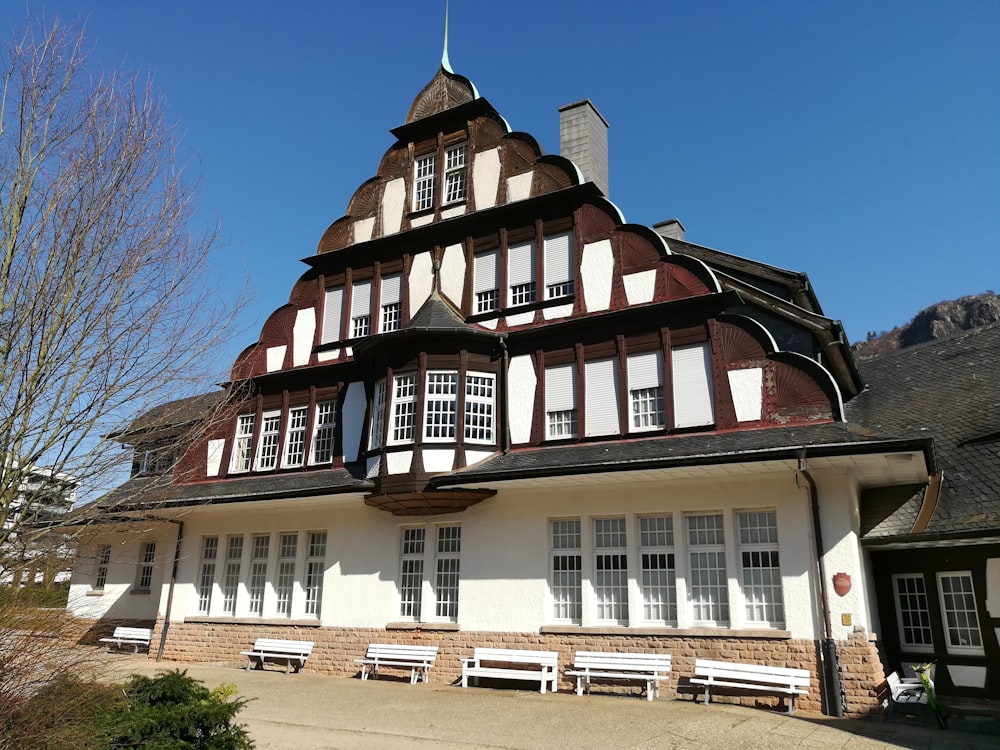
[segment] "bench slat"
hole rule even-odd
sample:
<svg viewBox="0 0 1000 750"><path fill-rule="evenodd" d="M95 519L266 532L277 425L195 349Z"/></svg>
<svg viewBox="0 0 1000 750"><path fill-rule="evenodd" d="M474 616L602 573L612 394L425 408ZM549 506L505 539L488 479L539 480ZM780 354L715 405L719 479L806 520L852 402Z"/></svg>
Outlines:
<svg viewBox="0 0 1000 750"><path fill-rule="evenodd" d="M438 646L397 644L369 644L365 658L353 660L362 665L361 676L362 680L367 680L369 674L373 674L377 678L379 669L384 666L411 668L410 681L412 685L418 682L421 677L426 684L429 680L429 669L433 666L438 650Z"/></svg>
<svg viewBox="0 0 1000 750"><path fill-rule="evenodd" d="M475 647L473 657L462 658L462 687L468 687L468 678L488 677L501 679L536 680L540 681L540 693L545 694L547 684L551 684L551 692L557 692L556 682L558 677L558 652L550 651L494 648L490 647ZM536 665L540 668L536 670L498 666L499 664ZM484 662L492 666L483 666Z"/></svg>
<svg viewBox="0 0 1000 750"><path fill-rule="evenodd" d="M286 673L290 672L295 661L296 671L300 671L314 647L314 642L293 640L266 638L257 638L251 651L244 651L240 654L247 656L247 663L245 669L249 670L254 658L258 661L259 669L263 669L265 660L285 660L286 668Z"/></svg>

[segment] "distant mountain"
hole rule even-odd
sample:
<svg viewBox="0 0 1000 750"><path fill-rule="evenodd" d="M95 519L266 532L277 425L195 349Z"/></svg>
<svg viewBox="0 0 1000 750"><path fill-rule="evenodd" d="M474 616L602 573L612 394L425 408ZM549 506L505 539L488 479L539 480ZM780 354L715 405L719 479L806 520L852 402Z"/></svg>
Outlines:
<svg viewBox="0 0 1000 750"><path fill-rule="evenodd" d="M853 344L852 349L858 359L871 359L912 345L950 337L963 331L1000 321L1000 295L988 290L983 294L963 297L955 300L939 302L919 312L909 323L886 332L869 332L866 340Z"/></svg>

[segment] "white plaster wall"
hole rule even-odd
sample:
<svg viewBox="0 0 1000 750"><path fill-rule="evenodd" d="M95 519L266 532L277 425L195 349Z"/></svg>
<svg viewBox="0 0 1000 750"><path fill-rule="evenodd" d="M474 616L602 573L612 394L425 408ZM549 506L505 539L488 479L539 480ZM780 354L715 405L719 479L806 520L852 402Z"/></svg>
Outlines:
<svg viewBox="0 0 1000 750"><path fill-rule="evenodd" d="M410 313L412 317L430 296L432 289L433 278L432 271L432 261L430 252L424 252L414 255L407 284L410 297Z"/></svg>
<svg viewBox="0 0 1000 750"><path fill-rule="evenodd" d="M342 431L344 460L348 462L352 462L357 460L364 423L364 419L367 402L363 383L352 383L347 386L347 394L344 400L342 414L343 427Z"/></svg>
<svg viewBox="0 0 1000 750"><path fill-rule="evenodd" d="M337 349L320 352L316 355L319 362L323 362L330 361L337 359L340 355L340 348Z"/></svg>
<svg viewBox="0 0 1000 750"><path fill-rule="evenodd" d="M521 313L510 315L506 317L506 324L510 327L514 327L529 324L533 322L535 313L533 312L527 312L525 313Z"/></svg>
<svg viewBox="0 0 1000 750"><path fill-rule="evenodd" d="M510 359L508 374L508 398L510 438L513 444L527 443L530 439L535 391L537 383L537 378L531 358L527 356L517 356Z"/></svg>
<svg viewBox="0 0 1000 750"><path fill-rule="evenodd" d="M573 310L572 304L567 304L554 307L544 308L542 309L544 320L552 320L567 317L571 315Z"/></svg>
<svg viewBox="0 0 1000 750"><path fill-rule="evenodd" d="M587 312L606 310L610 308L612 278L614 263L612 248L609 240L602 240L595 243L589 243L584 246L581 264L581 278L583 286L585 304Z"/></svg>
<svg viewBox="0 0 1000 750"><path fill-rule="evenodd" d="M405 202L405 178L398 178L387 183L383 192L382 207L383 235L387 235L399 232L401 226Z"/></svg>
<svg viewBox="0 0 1000 750"><path fill-rule="evenodd" d="M293 329L293 366L300 367L308 364L315 336L316 317L314 308L306 308L297 311L295 323Z"/></svg>
<svg viewBox="0 0 1000 750"><path fill-rule="evenodd" d="M623 280L628 302L631 305L646 303L653 301L655 292L656 269L647 271L624 275Z"/></svg>
<svg viewBox="0 0 1000 750"><path fill-rule="evenodd" d="M425 215L411 218L410 223L411 227L414 228L424 226L429 224L434 221L434 214L427 214Z"/></svg>
<svg viewBox="0 0 1000 750"><path fill-rule="evenodd" d="M466 212L465 204L460 204L458 205L447 208L441 210L441 219L447 219L462 215Z"/></svg>
<svg viewBox="0 0 1000 750"><path fill-rule="evenodd" d="M452 470L454 462L455 452L453 449L434 449L428 448L426 442L422 454L422 459L425 471L430 472L448 472Z"/></svg>
<svg viewBox="0 0 1000 750"><path fill-rule="evenodd" d="M288 346L282 345L283 346L269 347L266 352L266 363L268 372L274 372L282 369L285 354Z"/></svg>
<svg viewBox="0 0 1000 750"><path fill-rule="evenodd" d="M386 454L387 468L387 473L391 475L409 473L412 462L413 451L401 451Z"/></svg>
<svg viewBox="0 0 1000 750"><path fill-rule="evenodd" d="M728 377L736 415L738 421L757 421L761 419L762 413L762 368L747 368L739 370L732 370L728 372Z"/></svg>
<svg viewBox="0 0 1000 750"><path fill-rule="evenodd" d="M378 476L381 465L381 457L376 455L376 456L367 459L366 466L366 472L365 476L370 479Z"/></svg>
<svg viewBox="0 0 1000 750"><path fill-rule="evenodd" d="M207 476L217 476L220 470L222 457L225 446L225 439L212 439L208 441L207 450L207 459L206 472Z"/></svg>
<svg viewBox="0 0 1000 750"><path fill-rule="evenodd" d="M944 667L948 672L955 686L981 689L985 688L987 669L985 666L973 666L948 664Z"/></svg>
<svg viewBox="0 0 1000 750"><path fill-rule="evenodd" d="M497 454L492 451L476 451L466 449L465 455L467 466L472 466Z"/></svg>
<svg viewBox="0 0 1000 750"><path fill-rule="evenodd" d="M441 265L441 291L457 306L461 305L465 279L466 265L465 256L461 244L455 244L445 247Z"/></svg>
<svg viewBox="0 0 1000 750"><path fill-rule="evenodd" d="M354 224L354 242L359 243L367 241L371 239L375 223L375 218L371 217L356 221Z"/></svg>
<svg viewBox="0 0 1000 750"><path fill-rule="evenodd" d="M495 148L488 151L477 153L474 160L472 174L473 191L476 208L480 210L492 207L496 204L500 174L500 163L499 148Z"/></svg>
<svg viewBox="0 0 1000 750"><path fill-rule="evenodd" d="M507 202L512 203L517 201L524 200L530 197L530 192L533 179L533 170L507 179Z"/></svg>
<svg viewBox="0 0 1000 750"><path fill-rule="evenodd" d="M1000 618L1000 558L988 558L986 561L986 583L985 602L987 610L992 618Z"/></svg>

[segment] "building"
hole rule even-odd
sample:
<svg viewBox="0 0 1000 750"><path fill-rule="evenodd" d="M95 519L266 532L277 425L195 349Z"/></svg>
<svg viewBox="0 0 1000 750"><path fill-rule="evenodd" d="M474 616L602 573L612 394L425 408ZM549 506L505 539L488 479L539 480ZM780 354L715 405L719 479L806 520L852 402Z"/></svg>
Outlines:
<svg viewBox="0 0 1000 750"><path fill-rule="evenodd" d="M813 670L816 688L801 707L859 714L878 704L877 609L860 531L866 491L923 485L936 470L929 436L889 438L847 425L844 405L865 387L838 322L826 317L805 276L686 242L678 220L648 227L628 223L607 197L606 123L589 100L560 109L562 154L547 156L529 134L514 131L471 82L443 65L415 99L371 177L355 191L344 216L331 223L288 299L234 364L231 384L167 473L141 472L92 509L114 512L85 539L69 603L79 628L93 634L125 622L155 625L154 650L171 659L233 660L258 636L315 640L309 668L349 675L368 641L434 642L442 651L431 679L450 682L474 645L514 645L559 650L567 662L577 646L671 651L677 676L690 675L695 656L770 661ZM120 437L143 456L157 443L157 430L130 430Z"/></svg>

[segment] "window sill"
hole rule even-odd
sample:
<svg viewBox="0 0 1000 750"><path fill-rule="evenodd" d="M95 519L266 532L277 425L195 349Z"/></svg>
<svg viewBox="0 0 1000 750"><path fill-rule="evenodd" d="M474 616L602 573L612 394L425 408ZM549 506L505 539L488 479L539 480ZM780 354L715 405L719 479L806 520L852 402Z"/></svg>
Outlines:
<svg viewBox="0 0 1000 750"><path fill-rule="evenodd" d="M132 595L148 596L152 593L150 589L133 589L128 592Z"/></svg>
<svg viewBox="0 0 1000 750"><path fill-rule="evenodd" d="M386 624L385 630L435 632L433 631L450 632L456 632L460 630L459 624L454 622L392 622Z"/></svg>
<svg viewBox="0 0 1000 750"><path fill-rule="evenodd" d="M186 624L190 623L199 624L226 624L306 627L320 628L322 622L318 619L298 620L283 618L237 617L214 617L196 616L194 617L185 617L183 621Z"/></svg>
<svg viewBox="0 0 1000 750"><path fill-rule="evenodd" d="M787 640L792 637L790 631L782 630L758 629L703 628L643 627L608 626L551 625L540 627L540 633L546 635L622 635L733 638L758 638Z"/></svg>
<svg viewBox="0 0 1000 750"><path fill-rule="evenodd" d="M497 319L505 316L524 313L546 308L562 306L569 304L574 304L575 298L575 294L557 298L532 302L513 306L508 306L497 310L469 315L466 319L468 323L479 323L486 320Z"/></svg>
<svg viewBox="0 0 1000 750"><path fill-rule="evenodd" d="M100 597L105 595L104 590L90 590L85 593L86 596Z"/></svg>

